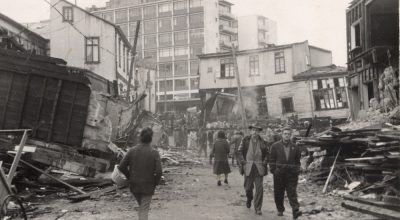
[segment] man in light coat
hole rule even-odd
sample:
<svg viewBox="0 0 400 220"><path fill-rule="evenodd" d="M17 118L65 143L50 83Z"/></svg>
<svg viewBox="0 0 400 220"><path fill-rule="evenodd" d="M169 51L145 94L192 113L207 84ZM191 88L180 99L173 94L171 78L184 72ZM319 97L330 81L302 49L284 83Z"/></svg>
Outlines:
<svg viewBox="0 0 400 220"><path fill-rule="evenodd" d="M268 165L268 148L266 142L261 138L260 133L262 131L262 127L256 125L252 125L248 127L251 131L251 135L244 137L239 147L238 152L238 159L240 163L243 167L244 181L244 186L246 193L247 200L246 205L250 209L253 198L254 198L254 208L257 215L262 215L261 211L263 199L263 177L268 174L267 163ZM253 196L253 190L255 187L255 196Z"/></svg>

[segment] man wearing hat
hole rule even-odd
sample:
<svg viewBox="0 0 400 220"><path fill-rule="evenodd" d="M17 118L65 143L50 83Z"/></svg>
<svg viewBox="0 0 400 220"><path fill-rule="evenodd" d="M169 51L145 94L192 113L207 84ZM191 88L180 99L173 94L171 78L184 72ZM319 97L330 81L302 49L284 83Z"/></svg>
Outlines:
<svg viewBox="0 0 400 220"><path fill-rule="evenodd" d="M292 129L289 127L285 127L282 131L282 140L276 142L271 146L270 165L270 170L273 174L274 188L274 196L276 207L278 211L278 216L282 216L285 209L284 204L284 195L286 190L288 199L292 209L293 218L296 219L303 213L299 209L299 203L297 197L297 189L298 177L300 170L300 159L301 153L299 148L295 144L291 142Z"/></svg>
<svg viewBox="0 0 400 220"><path fill-rule="evenodd" d="M244 187L246 192L247 202L246 204L247 208L250 208L254 197L254 208L257 215L262 215L261 209L263 200L263 177L268 174L267 166L268 162L268 148L266 142L261 138L260 133L262 131L262 127L258 125L251 125L249 127L251 134L243 138L238 150L238 159L243 167L244 181ZM253 195L253 188L255 188L255 194L253 198Z"/></svg>

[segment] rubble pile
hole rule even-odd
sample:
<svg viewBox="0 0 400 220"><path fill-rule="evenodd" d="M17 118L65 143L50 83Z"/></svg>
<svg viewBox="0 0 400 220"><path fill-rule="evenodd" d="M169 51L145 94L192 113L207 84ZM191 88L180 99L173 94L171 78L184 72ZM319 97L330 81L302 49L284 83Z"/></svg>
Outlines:
<svg viewBox="0 0 400 220"><path fill-rule="evenodd" d="M345 200L342 205L347 208L359 211L381 217L387 218L400 217L400 212L392 212L394 211L400 211L398 204L400 200L400 127L385 122L385 125L353 130L344 130L334 127L330 130L313 137L300 139L298 143L309 151L309 156L302 158L302 164L303 170L309 171L308 176L308 180L321 184L328 185L331 190L331 194L344 196ZM391 211L378 212L377 207L391 209ZM337 155L337 161L334 160Z"/></svg>
<svg viewBox="0 0 400 220"><path fill-rule="evenodd" d="M160 153L161 159L161 163L162 161L163 165L170 166L191 165L202 165L202 162L194 159L195 157L196 159L196 154L189 150L180 151L171 149L167 150L162 149L158 149Z"/></svg>

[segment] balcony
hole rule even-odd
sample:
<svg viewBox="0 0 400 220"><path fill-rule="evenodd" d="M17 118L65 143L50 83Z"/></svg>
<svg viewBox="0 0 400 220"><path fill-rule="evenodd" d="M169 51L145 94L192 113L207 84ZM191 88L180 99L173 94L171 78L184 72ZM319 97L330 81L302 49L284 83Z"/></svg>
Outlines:
<svg viewBox="0 0 400 220"><path fill-rule="evenodd" d="M220 40L220 46L223 47L227 48L231 48L232 44L232 42L224 40Z"/></svg>
<svg viewBox="0 0 400 220"><path fill-rule="evenodd" d="M232 47L232 42L236 49L238 48L238 42L236 41L232 41L220 40L220 45L222 49L228 49L228 51L230 51Z"/></svg>
<svg viewBox="0 0 400 220"><path fill-rule="evenodd" d="M232 27L230 27L223 25L219 25L219 30L222 32L229 34L237 34L237 29Z"/></svg>
<svg viewBox="0 0 400 220"><path fill-rule="evenodd" d="M236 18L232 13L225 11L220 11L219 13L221 17L232 20L236 20Z"/></svg>

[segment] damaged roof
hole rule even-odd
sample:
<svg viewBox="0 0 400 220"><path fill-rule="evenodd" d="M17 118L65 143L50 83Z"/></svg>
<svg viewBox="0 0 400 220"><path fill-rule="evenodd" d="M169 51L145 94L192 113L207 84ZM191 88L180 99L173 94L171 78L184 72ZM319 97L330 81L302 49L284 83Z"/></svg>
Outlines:
<svg viewBox="0 0 400 220"><path fill-rule="evenodd" d="M300 80L312 78L322 77L335 76L342 75L346 75L347 73L347 68L345 67L337 66L333 64L332 65L319 67L312 67L308 70L297 74L294 76L293 77L294 80Z"/></svg>

